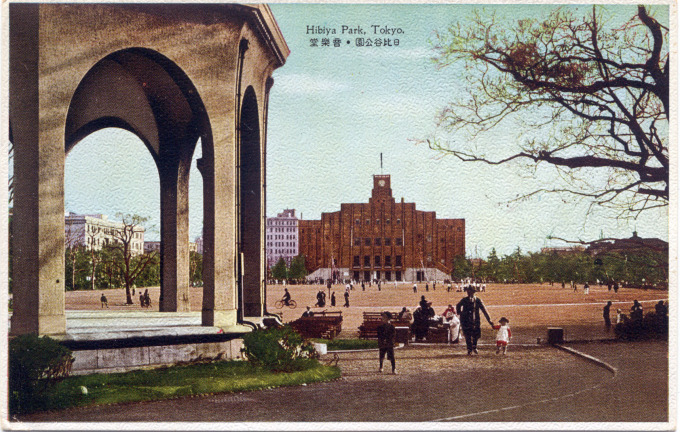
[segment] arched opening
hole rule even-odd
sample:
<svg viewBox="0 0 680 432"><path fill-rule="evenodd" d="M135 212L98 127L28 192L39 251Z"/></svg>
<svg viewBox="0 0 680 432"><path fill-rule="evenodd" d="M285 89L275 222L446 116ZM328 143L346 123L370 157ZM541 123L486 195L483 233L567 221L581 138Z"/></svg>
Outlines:
<svg viewBox="0 0 680 432"><path fill-rule="evenodd" d="M159 181L154 161L142 142L134 133L118 128L104 128L90 134L70 150L65 161L64 190L64 202L67 215L65 227L66 267L65 281L66 290L81 290L108 289L106 296L112 306L124 304L128 301L124 283L118 266L123 257L118 245L112 244L120 238L111 230L120 224L120 215L137 215L146 219L138 228L142 228L131 241L130 257L132 266L131 270L139 269L132 282L136 287L157 287L159 283L158 257L144 255L144 242L158 240L158 232L152 228L158 226L160 210ZM99 307L98 296L87 293L72 293L67 299L67 308ZM153 307L157 309L158 289L152 288ZM131 302L136 303L135 293L131 293Z"/></svg>
<svg viewBox="0 0 680 432"><path fill-rule="evenodd" d="M189 258L189 181L191 164L197 141L201 139L204 155L212 156L212 136L205 109L197 91L184 72L172 61L155 51L141 48L132 48L113 53L97 62L79 83L70 104L66 122L65 149L67 153L84 137L103 128L114 127L125 129L137 135L146 146L156 165L160 189L160 244L161 288L158 300L159 311L190 311L189 290L190 271ZM212 188L203 186L204 199L212 199ZM211 156L203 164L212 164Z"/></svg>
<svg viewBox="0 0 680 432"><path fill-rule="evenodd" d="M238 298L241 317L245 316L256 317L262 315L262 263L261 226L262 222L261 149L259 114L256 95L252 87L248 87L244 93L239 122L238 175L238 253L239 257L238 280L239 291Z"/></svg>

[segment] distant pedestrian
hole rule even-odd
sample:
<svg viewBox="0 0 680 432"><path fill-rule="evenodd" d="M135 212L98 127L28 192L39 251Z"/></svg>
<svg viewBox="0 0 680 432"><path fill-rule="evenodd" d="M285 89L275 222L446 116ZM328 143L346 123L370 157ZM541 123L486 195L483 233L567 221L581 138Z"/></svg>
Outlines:
<svg viewBox="0 0 680 432"><path fill-rule="evenodd" d="M392 316L390 312L385 311L381 314L382 320L382 324L377 329L377 334L379 349L379 372L382 373L383 369L383 362L386 354L391 364L393 374L397 374L396 369L394 350L395 336L396 332L395 328L390 322Z"/></svg>
<svg viewBox="0 0 680 432"><path fill-rule="evenodd" d="M378 291L381 291L381 281L378 281L377 285Z"/></svg>
<svg viewBox="0 0 680 432"><path fill-rule="evenodd" d="M668 307L665 305L663 300L659 300L659 301L655 306L655 311L658 319L664 319L667 317L668 313Z"/></svg>
<svg viewBox="0 0 680 432"><path fill-rule="evenodd" d="M416 293L417 293L417 285L415 282L413 285L413 292Z"/></svg>
<svg viewBox="0 0 680 432"><path fill-rule="evenodd" d="M573 285L573 292L577 292L577 289L578 287L576 283L572 283Z"/></svg>
<svg viewBox="0 0 680 432"><path fill-rule="evenodd" d="M103 292L100 298L101 303L101 307L104 308L104 307L109 308L108 303L106 296L105 296Z"/></svg>
<svg viewBox="0 0 680 432"><path fill-rule="evenodd" d="M622 323L624 319L624 315L622 313L621 309L617 309L616 314L616 324Z"/></svg>
<svg viewBox="0 0 680 432"><path fill-rule="evenodd" d="M617 293L618 293L619 287L620 287L618 281L615 281L613 285L614 292Z"/></svg>
<svg viewBox="0 0 680 432"><path fill-rule="evenodd" d="M589 294L589 285L587 281L584 286L584 294Z"/></svg>
<svg viewBox="0 0 680 432"><path fill-rule="evenodd" d="M642 305L637 301L639 300L634 300L634 304L631 308L630 317L633 320L637 320L641 321L643 318L643 310Z"/></svg>
<svg viewBox="0 0 680 432"><path fill-rule="evenodd" d="M144 293L144 299L145 307L149 308L150 306L151 308L151 304L150 295L149 297L148 289L146 289Z"/></svg>
<svg viewBox="0 0 680 432"><path fill-rule="evenodd" d="M426 292L429 292L429 286L427 282L426 282L425 286Z"/></svg>
<svg viewBox="0 0 680 432"><path fill-rule="evenodd" d="M505 317L501 317L499 321L499 325L491 326L496 330L498 330L496 340L497 349L496 350L496 354L499 354L502 349L504 355L508 354L507 353L507 346L512 336L511 331L509 324L509 320Z"/></svg>
<svg viewBox="0 0 680 432"><path fill-rule="evenodd" d="M331 295L330 302L331 300L331 306L334 307L336 306L336 301L335 292L333 291Z"/></svg>
<svg viewBox="0 0 680 432"><path fill-rule="evenodd" d="M362 291L365 291L365 283L362 281L361 285Z"/></svg>
<svg viewBox="0 0 680 432"><path fill-rule="evenodd" d="M345 303L343 306L348 308L350 307L349 298L350 296L349 291L345 291L344 295Z"/></svg>
<svg viewBox="0 0 680 432"><path fill-rule="evenodd" d="M143 293L140 292L139 298L140 300L140 307L144 308L145 306L145 299Z"/></svg>
<svg viewBox="0 0 680 432"><path fill-rule="evenodd" d="M426 296L422 295L419 304L421 308L426 309L427 307L428 302L425 297Z"/></svg>
<svg viewBox="0 0 680 432"><path fill-rule="evenodd" d="M447 285L447 292L451 292L452 286L453 285L449 282Z"/></svg>
<svg viewBox="0 0 680 432"><path fill-rule="evenodd" d="M432 284L433 291L436 291L436 281L433 281L433 286Z"/></svg>
<svg viewBox="0 0 680 432"><path fill-rule="evenodd" d="M610 311L611 305L612 307L612 302L608 301L606 305L604 306L603 311L603 315L605 327L606 331L609 332L611 328Z"/></svg>

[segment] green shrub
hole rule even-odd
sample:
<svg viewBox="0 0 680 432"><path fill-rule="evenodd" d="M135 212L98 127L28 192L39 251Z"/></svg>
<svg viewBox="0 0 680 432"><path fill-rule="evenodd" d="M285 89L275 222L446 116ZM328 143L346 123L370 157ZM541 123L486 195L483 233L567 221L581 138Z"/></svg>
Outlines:
<svg viewBox="0 0 680 432"><path fill-rule="evenodd" d="M289 326L285 326L278 328L272 328L264 330L258 329L243 336L244 346L241 350L247 360L255 366L273 371L286 372L305 370L318 364L318 354L310 342L304 340L302 336Z"/></svg>
<svg viewBox="0 0 680 432"><path fill-rule="evenodd" d="M23 335L12 339L9 344L9 396L10 413L14 414L30 412L42 408L45 403L45 394L47 389L57 381L69 375L72 364L74 360L69 349L61 345L57 341L46 336L40 337L33 335Z"/></svg>
<svg viewBox="0 0 680 432"><path fill-rule="evenodd" d="M643 319L627 319L623 322L616 325L614 330L617 337L621 339L633 340L646 339L667 339L668 335L668 318L663 316L659 318L655 312L650 312L645 315Z"/></svg>

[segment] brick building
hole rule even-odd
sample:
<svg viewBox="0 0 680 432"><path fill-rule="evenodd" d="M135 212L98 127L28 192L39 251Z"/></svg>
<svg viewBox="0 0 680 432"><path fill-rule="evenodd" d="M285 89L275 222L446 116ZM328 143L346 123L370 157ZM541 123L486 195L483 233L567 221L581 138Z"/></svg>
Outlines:
<svg viewBox="0 0 680 432"><path fill-rule="evenodd" d="M450 277L454 256L465 254L465 219L437 219L435 211L416 210L416 203L396 202L392 195L390 175L374 175L372 195L368 203L342 203L340 211L323 213L320 220L300 220L300 254L305 256L309 278L369 280L402 281L442 280Z"/></svg>

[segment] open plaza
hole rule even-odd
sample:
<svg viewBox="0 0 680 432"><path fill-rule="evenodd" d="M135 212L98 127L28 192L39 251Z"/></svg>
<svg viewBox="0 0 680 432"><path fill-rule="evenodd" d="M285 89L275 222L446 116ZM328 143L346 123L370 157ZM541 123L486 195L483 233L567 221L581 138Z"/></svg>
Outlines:
<svg viewBox="0 0 680 432"><path fill-rule="evenodd" d="M668 291L621 288L618 293L608 290L606 285L591 287L588 295L584 294L581 284L575 293L568 285L563 290L560 284L492 284L487 285L486 292L478 293L494 322L503 316L509 318L513 334L513 343L535 343L539 337L545 342L548 327L556 326L564 328L566 340L587 340L613 338L613 334L605 331L602 315L602 309L607 301L612 301L612 319L617 308L628 315L634 300L640 301L645 313L654 310L654 306L659 300L668 301ZM455 304L466 295L462 292L448 291L440 281L433 290L431 281L428 285L430 291L425 291L425 283L418 283L417 293L413 293L413 282L383 283L379 292L376 284L366 286L363 292L359 283L350 292L350 308L343 307L346 284L335 284L330 291L335 293L337 301L335 307L330 306L330 297L326 285L286 285L297 304L296 308L277 309L274 304L284 295L284 285L267 285L267 312L281 314L285 323L298 319L309 305L314 312L329 311L342 311L342 338L358 337L358 327L362 324L363 312L400 311L404 306L414 311L423 295L432 305L437 314L442 314L449 304ZM135 305L125 305L125 289L86 291L71 291L66 293L66 311L82 310L101 310L100 296L103 292L108 299L109 311L158 311L159 287L148 288L152 300L150 308L141 308L138 299L140 292L136 290ZM191 311L200 312L202 299L202 287L190 288ZM321 290L327 293L326 307L321 308L314 307L317 293ZM493 332L488 325L482 325L482 341L492 342Z"/></svg>
<svg viewBox="0 0 680 432"><path fill-rule="evenodd" d="M592 287L588 295L555 284L517 285L489 284L486 292L480 293L494 322L504 315L510 319L513 335L507 356L496 356L492 329L483 327L479 356L467 357L464 345L430 344L412 344L395 350L398 375L380 374L377 370L377 350L331 353L322 356L322 362L336 362L342 371L342 379L331 382L245 393L214 395L130 404L81 408L23 416L23 421L199 421L204 422L271 421L353 421L558 422L668 422L668 343L663 341L621 342L605 331L602 319L602 307L609 299L626 314L636 298L648 312L658 300L667 300L667 292L623 288L616 294L598 286ZM424 294L439 314L450 303L455 304L464 294L460 292L448 292L439 283L434 291L419 283L417 293L413 293L412 284L402 283L395 288L393 284L354 289L350 294L350 307L326 307L328 311L340 310L343 314L342 338L356 338L364 311L396 310L406 306L412 309ZM157 301L152 301L152 307L125 306L124 289L105 291L110 310L101 312L100 291L67 292L67 316L94 309L101 318L113 314L123 321L126 315L155 314ZM318 291L327 287L319 285L287 286L299 307L282 311L285 322L299 317L307 305L313 306ZM565 329L565 346L593 358L558 349L545 343L547 326L559 326ZM268 310L274 311L274 303L283 293L283 285L268 286ZM191 299L193 311L200 305L200 289L194 288ZM341 298L345 285L333 285L336 297ZM158 295L157 289L150 288L151 299Z"/></svg>

